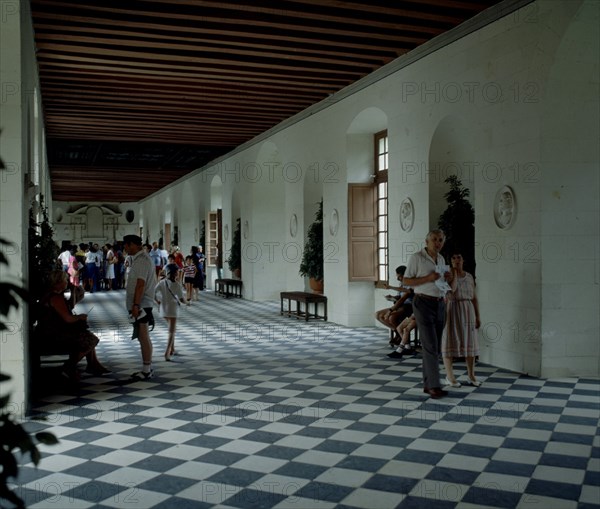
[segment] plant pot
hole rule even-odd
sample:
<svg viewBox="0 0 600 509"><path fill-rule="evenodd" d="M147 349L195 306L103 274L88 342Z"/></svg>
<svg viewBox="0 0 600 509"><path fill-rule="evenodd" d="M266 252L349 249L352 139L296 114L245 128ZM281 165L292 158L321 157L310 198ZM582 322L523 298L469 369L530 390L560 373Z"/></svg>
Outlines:
<svg viewBox="0 0 600 509"><path fill-rule="evenodd" d="M309 284L314 293L322 294L324 289L324 281L322 280L317 280L313 278L309 278Z"/></svg>
<svg viewBox="0 0 600 509"><path fill-rule="evenodd" d="M232 270L232 273L235 279L241 279L241 269L239 268Z"/></svg>

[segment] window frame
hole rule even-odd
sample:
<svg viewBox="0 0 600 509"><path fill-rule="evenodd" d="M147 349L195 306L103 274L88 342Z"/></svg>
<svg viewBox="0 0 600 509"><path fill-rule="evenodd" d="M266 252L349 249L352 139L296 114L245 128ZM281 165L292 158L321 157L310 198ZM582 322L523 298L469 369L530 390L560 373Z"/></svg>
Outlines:
<svg viewBox="0 0 600 509"><path fill-rule="evenodd" d="M375 187L376 213L376 248L377 270L375 285L377 287L383 287L388 284L389 278L389 190L388 182L389 164L389 139L387 129L375 133L373 136L374 144L374 161L373 165L374 171L373 183ZM384 140L384 145L383 150L380 149L381 141Z"/></svg>

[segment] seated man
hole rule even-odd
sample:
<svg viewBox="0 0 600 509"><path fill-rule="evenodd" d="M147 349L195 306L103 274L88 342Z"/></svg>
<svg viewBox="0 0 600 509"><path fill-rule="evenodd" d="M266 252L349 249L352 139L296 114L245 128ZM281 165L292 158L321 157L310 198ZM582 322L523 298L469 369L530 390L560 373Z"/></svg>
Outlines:
<svg viewBox="0 0 600 509"><path fill-rule="evenodd" d="M378 321L390 329L394 335L389 345L394 346L400 344L400 336L396 334L398 326L403 319L412 314L412 297L413 293L412 289L402 286L403 277L407 266L400 266L396 268L396 275L398 280L402 285L398 287L393 287L387 284L387 288L398 290L399 293L395 296L385 296L395 302L390 308L385 308L376 312L375 316Z"/></svg>

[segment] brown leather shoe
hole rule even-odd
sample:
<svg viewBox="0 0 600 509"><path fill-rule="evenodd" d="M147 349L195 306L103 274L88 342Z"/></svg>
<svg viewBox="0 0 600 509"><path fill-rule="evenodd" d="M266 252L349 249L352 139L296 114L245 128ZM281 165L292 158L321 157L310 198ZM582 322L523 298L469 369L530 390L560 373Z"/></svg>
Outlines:
<svg viewBox="0 0 600 509"><path fill-rule="evenodd" d="M433 399L439 399L443 397L448 395L448 391L442 390L439 388L433 388L429 389L425 388L424 387L423 392L427 394Z"/></svg>

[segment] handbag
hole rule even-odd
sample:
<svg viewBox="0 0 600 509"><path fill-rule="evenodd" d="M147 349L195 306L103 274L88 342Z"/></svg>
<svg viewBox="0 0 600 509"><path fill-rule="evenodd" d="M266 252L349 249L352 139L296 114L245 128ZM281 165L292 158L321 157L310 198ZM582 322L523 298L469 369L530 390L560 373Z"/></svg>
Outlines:
<svg viewBox="0 0 600 509"><path fill-rule="evenodd" d="M165 285L167 289L179 307L181 305L178 298L174 294L169 286L168 281L165 281Z"/></svg>

